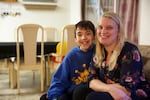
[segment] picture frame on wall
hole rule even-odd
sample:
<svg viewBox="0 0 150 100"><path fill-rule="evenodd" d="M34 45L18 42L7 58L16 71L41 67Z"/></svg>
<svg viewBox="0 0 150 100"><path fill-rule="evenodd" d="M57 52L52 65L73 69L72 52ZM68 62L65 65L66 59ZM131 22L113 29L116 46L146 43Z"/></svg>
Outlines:
<svg viewBox="0 0 150 100"><path fill-rule="evenodd" d="M82 12L81 17L83 20L89 20L93 22L95 26L97 26L98 20L101 16L103 13L103 12L110 11L115 11L114 9L115 1L117 0L81 0L81 14Z"/></svg>

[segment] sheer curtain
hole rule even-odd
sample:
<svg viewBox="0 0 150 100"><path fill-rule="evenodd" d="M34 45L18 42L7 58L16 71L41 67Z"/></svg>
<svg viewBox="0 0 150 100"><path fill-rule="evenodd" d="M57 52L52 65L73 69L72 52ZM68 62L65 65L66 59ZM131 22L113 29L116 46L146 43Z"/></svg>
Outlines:
<svg viewBox="0 0 150 100"><path fill-rule="evenodd" d="M117 5L116 9L117 7L116 11L122 19L124 24L125 30L125 35L126 39L136 44L138 44L138 32L139 34L138 29L138 14L139 0L117 0Z"/></svg>

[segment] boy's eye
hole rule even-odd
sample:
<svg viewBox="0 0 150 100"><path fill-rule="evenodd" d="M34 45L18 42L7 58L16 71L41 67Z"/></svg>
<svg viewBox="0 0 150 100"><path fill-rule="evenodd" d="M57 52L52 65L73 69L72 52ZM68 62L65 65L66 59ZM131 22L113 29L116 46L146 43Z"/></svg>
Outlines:
<svg viewBox="0 0 150 100"><path fill-rule="evenodd" d="M77 36L82 36L82 34L78 34L77 32Z"/></svg>
<svg viewBox="0 0 150 100"><path fill-rule="evenodd" d="M87 35L91 35L93 33L89 31L88 30Z"/></svg>

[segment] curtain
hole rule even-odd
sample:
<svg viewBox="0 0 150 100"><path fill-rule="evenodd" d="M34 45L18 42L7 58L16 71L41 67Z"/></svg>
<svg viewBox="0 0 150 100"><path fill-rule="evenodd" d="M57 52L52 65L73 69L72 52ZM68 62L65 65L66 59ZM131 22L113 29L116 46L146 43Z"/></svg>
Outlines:
<svg viewBox="0 0 150 100"><path fill-rule="evenodd" d="M138 14L139 0L117 0L117 7L116 11L122 19L123 23L124 23L125 31L125 35L126 39L136 44L138 44Z"/></svg>
<svg viewBox="0 0 150 100"><path fill-rule="evenodd" d="M118 13L122 20L124 25L125 35L125 37L127 40L136 44L138 44L138 38L139 34L138 29L138 17L139 0L81 0L82 6L82 19L88 19L92 21L93 21L93 23L97 23L97 21L102 14L104 12L109 11L113 11L117 13ZM98 26L96 24L94 25Z"/></svg>

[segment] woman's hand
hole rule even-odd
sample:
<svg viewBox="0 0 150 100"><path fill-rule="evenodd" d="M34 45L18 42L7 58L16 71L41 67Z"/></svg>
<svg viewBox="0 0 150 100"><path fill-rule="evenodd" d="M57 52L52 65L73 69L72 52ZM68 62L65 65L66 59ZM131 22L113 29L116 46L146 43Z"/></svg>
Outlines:
<svg viewBox="0 0 150 100"><path fill-rule="evenodd" d="M101 81L97 79L94 79L90 81L89 87L95 91L104 92L108 92L114 99L115 100L131 100L130 96L126 89L124 88L122 88L124 87L120 85L115 83L116 84L106 84Z"/></svg>
<svg viewBox="0 0 150 100"><path fill-rule="evenodd" d="M121 84L114 83L116 84L111 84L114 86L120 89L126 93L129 97L131 96L131 92L125 88L126 87L119 85Z"/></svg>
<svg viewBox="0 0 150 100"><path fill-rule="evenodd" d="M89 86L92 90L102 92L107 92L109 90L109 86L108 88L107 84L104 83L98 79L93 79L92 81L91 79Z"/></svg>
<svg viewBox="0 0 150 100"><path fill-rule="evenodd" d="M115 100L131 100L130 96L124 92L124 91L117 87L112 84L107 85L109 86L109 88L108 92L114 99Z"/></svg>

